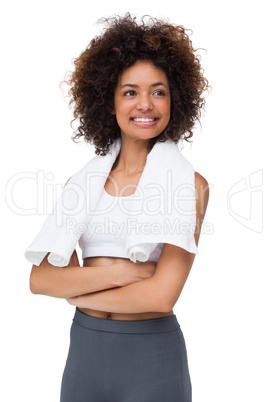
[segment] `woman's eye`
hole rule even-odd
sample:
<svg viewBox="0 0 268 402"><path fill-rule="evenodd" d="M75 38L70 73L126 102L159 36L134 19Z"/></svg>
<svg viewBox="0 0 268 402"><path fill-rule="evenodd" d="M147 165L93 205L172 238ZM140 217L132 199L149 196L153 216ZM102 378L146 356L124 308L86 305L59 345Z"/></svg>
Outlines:
<svg viewBox="0 0 268 402"><path fill-rule="evenodd" d="M136 96L137 94L137 92L133 90L128 90L123 93L123 96L132 97L132 96ZM160 89L155 91L151 94L154 96L165 96L166 94L164 90L160 90Z"/></svg>
<svg viewBox="0 0 268 402"><path fill-rule="evenodd" d="M165 92L162 90L158 90L154 92L153 95L161 96L165 96Z"/></svg>
<svg viewBox="0 0 268 402"><path fill-rule="evenodd" d="M122 94L125 96L133 96L137 93L135 91L131 90L127 91Z"/></svg>

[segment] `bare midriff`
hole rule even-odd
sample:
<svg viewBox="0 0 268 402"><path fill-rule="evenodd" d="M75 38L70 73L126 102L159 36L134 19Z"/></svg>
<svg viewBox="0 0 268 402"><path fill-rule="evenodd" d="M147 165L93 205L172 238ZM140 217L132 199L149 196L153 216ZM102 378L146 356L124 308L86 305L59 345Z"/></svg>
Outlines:
<svg viewBox="0 0 268 402"><path fill-rule="evenodd" d="M84 308L79 308L80 311L90 316L104 319L119 320L143 320L169 316L174 314L173 310L167 313L157 312L135 313L115 313L107 311L107 312L95 310ZM93 266L97 266L114 264L119 262L126 261L126 258L108 257L90 257L84 259L83 265L88 267Z"/></svg>

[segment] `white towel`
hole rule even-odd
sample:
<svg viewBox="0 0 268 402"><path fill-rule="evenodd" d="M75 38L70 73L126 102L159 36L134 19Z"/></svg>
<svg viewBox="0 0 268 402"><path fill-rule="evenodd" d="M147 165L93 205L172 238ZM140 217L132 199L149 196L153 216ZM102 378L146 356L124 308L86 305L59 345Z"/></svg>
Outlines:
<svg viewBox="0 0 268 402"><path fill-rule="evenodd" d="M148 154L144 168L134 196L131 200L131 205L128 209L131 220L130 229L126 236L125 247L130 260L134 262L139 261L147 261L150 254L159 243L169 243L183 248L191 253L199 254L194 237L196 218L195 174L193 167L181 153L177 144L170 140L163 142L157 142ZM39 266L48 252L48 262L55 266L67 266L80 237L86 229L99 200L112 167L121 148L121 138L118 138L112 145L107 155L95 155L85 166L72 176L64 188L51 213L46 219L40 231L25 251L25 258L33 264Z"/></svg>

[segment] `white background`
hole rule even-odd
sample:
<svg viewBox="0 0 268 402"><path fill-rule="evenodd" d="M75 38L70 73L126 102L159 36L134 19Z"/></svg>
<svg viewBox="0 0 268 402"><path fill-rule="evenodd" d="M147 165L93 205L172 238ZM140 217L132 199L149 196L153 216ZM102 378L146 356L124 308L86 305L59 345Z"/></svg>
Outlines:
<svg viewBox="0 0 268 402"><path fill-rule="evenodd" d="M72 59L77 57L102 27L95 24L99 18L129 11L140 17L145 14L157 17L169 18L171 22L193 30L192 40L195 48L206 48L200 54L205 73L213 89L208 98L201 126L197 125L192 147L186 145L182 152L208 181L211 187L210 198L205 224L207 231L201 236L198 255L189 278L175 309L186 340L193 388L193 402L268 402L267 382L268 340L267 319L267 261L266 256L267 224L263 207L267 199L267 188L263 185L267 180L266 148L267 124L267 35L264 1L166 1L138 0L126 6L127 2L118 0L97 2L86 0L66 1L48 0L44 2L10 0L1 8L1 189L6 188L6 200L1 196L2 250L1 289L1 382L0 397L1 401L59 402L60 383L69 344L69 330L74 310L65 300L32 295L28 284L31 267L22 254L39 229L57 196L55 189L61 189L70 176L86 163L94 154L94 149L82 143L77 146L71 139L72 131L70 124L72 116L59 85L67 71L73 68ZM38 210L29 216L26 210L37 207L38 196Z"/></svg>

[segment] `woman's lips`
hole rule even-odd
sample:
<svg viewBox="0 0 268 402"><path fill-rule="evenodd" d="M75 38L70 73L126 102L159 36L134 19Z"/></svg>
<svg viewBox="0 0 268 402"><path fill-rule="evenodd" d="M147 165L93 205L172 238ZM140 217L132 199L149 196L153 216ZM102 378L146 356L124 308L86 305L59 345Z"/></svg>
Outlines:
<svg viewBox="0 0 268 402"><path fill-rule="evenodd" d="M130 119L132 123L138 126L141 126L146 127L155 125L158 122L159 118L154 116L133 116L135 117L131 117Z"/></svg>

